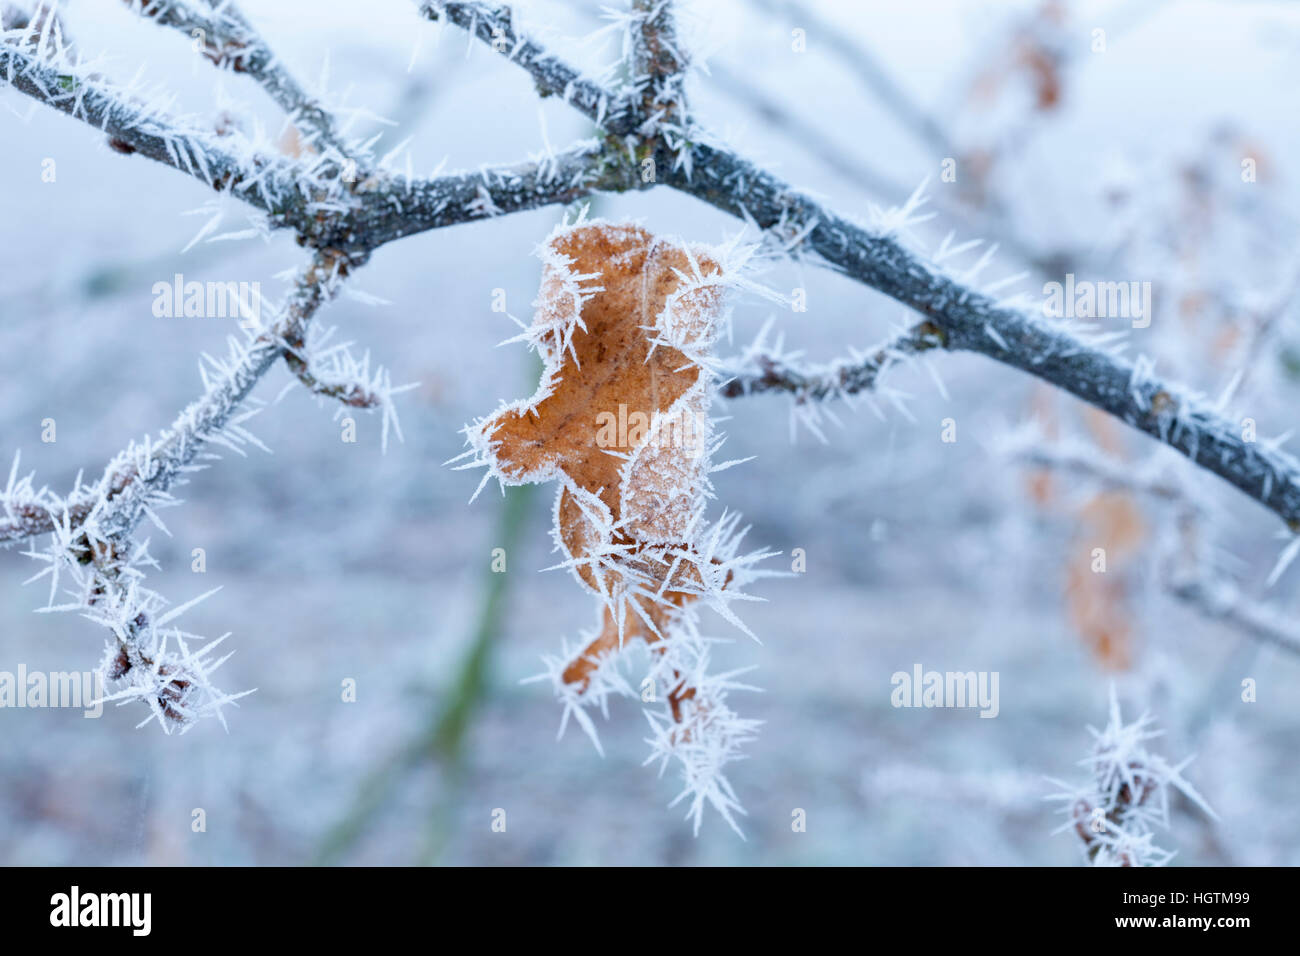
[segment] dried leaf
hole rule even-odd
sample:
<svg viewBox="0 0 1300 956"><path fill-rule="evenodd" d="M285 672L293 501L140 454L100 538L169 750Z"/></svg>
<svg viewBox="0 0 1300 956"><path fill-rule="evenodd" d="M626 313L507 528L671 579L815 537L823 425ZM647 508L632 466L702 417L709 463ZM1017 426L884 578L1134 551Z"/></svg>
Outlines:
<svg viewBox="0 0 1300 956"><path fill-rule="evenodd" d="M627 685L606 667L629 641L642 640L652 650L652 679L667 696L669 728L656 723L655 754L680 757L698 826L699 808L706 800L728 817L739 808L718 770L753 724L739 719L722 703L731 682L704 676L708 645L697 633L694 607L703 600L739 626L729 607L750 563L766 555L737 556L736 515L706 525L705 506L712 494L709 472L714 439L708 413L714 387L710 350L727 322L726 290L737 281L734 249L696 247L654 236L638 224L593 222L558 227L539 250L544 266L533 322L520 337L537 349L545 365L537 391L529 398L511 403L465 429L474 459L503 484L557 482L553 534L558 548L580 584L600 599L600 624L576 654L554 664L550 674L567 709L594 739L594 728L579 708Z"/></svg>

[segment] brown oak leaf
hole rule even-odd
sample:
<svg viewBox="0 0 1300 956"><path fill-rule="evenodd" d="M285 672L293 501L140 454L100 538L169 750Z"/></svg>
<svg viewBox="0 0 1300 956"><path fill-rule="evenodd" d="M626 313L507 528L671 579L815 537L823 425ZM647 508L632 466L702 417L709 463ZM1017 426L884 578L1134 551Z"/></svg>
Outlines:
<svg viewBox="0 0 1300 956"><path fill-rule="evenodd" d="M638 225L594 223L556 233L544 248L545 267L532 332L547 365L539 391L527 402L512 404L475 426L476 440L489 450L503 481L513 484L557 480L561 485L555 518L556 538L582 583L606 599L601 631L566 668L563 681L583 689L601 660L632 637L655 643L668 631L674 612L710 585L701 578L701 555L691 536L706 494L709 432L707 380L696 361L706 353L725 314L720 265L709 253L656 237ZM679 685L669 689L674 712L694 691Z"/></svg>

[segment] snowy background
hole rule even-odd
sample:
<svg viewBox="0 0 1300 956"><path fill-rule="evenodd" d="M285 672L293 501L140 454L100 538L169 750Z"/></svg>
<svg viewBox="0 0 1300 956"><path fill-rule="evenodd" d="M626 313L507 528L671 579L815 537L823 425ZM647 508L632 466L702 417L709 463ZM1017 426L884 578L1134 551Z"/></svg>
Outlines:
<svg viewBox="0 0 1300 956"><path fill-rule="evenodd" d="M564 212L551 208L417 235L381 249L352 282L387 304L340 299L320 316L417 388L399 398L405 441L380 454L378 418L360 417L360 442L344 445L333 409L295 388L253 423L272 452L228 457L186 486L151 546L162 567L150 584L177 603L221 585L187 620L200 633L233 633L222 687L258 690L228 714L229 733L210 720L183 736L133 728L142 711L0 710L0 863L127 864L450 863L605 864L1078 864L1046 777L1076 780L1114 679L1129 717L1149 707L1167 733L1152 746L1172 761L1198 754L1185 773L1222 817L1218 824L1177 803L1163 844L1179 851L1174 863L1300 864L1300 781L1294 768L1300 662L1166 594L1158 567L1172 534L1170 510L1142 495L1106 494L1085 476L1033 469L1007 456L1006 437L1034 418L1045 433L1101 450L1138 472L1172 476L1209 504L1218 570L1248 597L1295 615L1296 566L1264 586L1283 546L1277 519L1220 481L1027 377L976 356L942 354L891 379L905 408L837 405L820 442L777 396L731 403L726 457L757 457L716 477L719 503L746 513L752 546L807 553L807 573L757 584L764 602L739 609L763 645L740 637L722 653L765 692L733 696L733 707L767 723L731 777L748 812L743 843L713 814L697 839L670 802L677 788L643 766L645 719L625 701L601 725L604 759L574 727L556 743L559 711L545 685L518 683L594 617L590 602L563 572L550 572L550 488L535 490L513 529L495 492L466 505L480 476L441 465L462 450L461 425L532 388L533 360L521 346L494 347L516 329L489 305L500 287L513 314L527 317L541 268L531 252ZM927 177L938 214L915 237L1003 240L993 277L1034 269L1014 249L1102 278L1156 284L1156 320L1129 345L1193 387L1216 396L1245 368L1233 405L1269 438L1293 428L1300 373L1294 310L1282 308L1258 336L1255 315L1296 274L1297 132L1284 94L1300 80L1300 11L1285 3L814 2L811 20L764 0L690 3L686 34L702 66L690 88L697 116L740 149L849 215L900 202ZM155 318L151 287L181 271L187 280L259 281L268 293L304 255L287 237L185 246L210 215L184 215L210 201L203 185L138 157L117 156L93 130L4 90L0 107L0 446L56 489L97 470L130 440L163 427L198 392L197 355L224 351L225 320ZM527 77L457 30L419 20L408 1L245 0L244 8L300 78L315 85L328 55L328 94L394 147L407 137L415 171L477 167L589 135L584 119L557 102L536 100ZM65 2L67 26L86 51L112 50L111 74L168 79L181 110L210 114L236 103L275 131L282 122L257 88L193 55L184 37L137 19L118 2ZM775 314L775 329L817 361L873 344L907 317L899 305L823 269L775 263L762 279L781 291L807 289L807 312ZM98 664L104 635L73 615L34 615L46 594L21 582L40 569L17 548L0 551L0 670L86 671ZM999 672L1000 714L892 708L890 675L920 663L925 669ZM691 198L663 189L596 200L592 214L639 218L656 231L719 242L740 224ZM520 15L561 54L595 71L618 54L615 38L579 41L602 24L595 4L519 2ZM818 24L867 54L955 146L948 155L884 101ZM487 682L457 726L466 657L480 638L490 647ZM734 322L737 349L773 315L770 303L739 301ZM1113 556L1104 589L1078 573L1098 545ZM505 581L492 581L490 553L514 534ZM486 591L502 586L500 626L483 628ZM280 368L256 392L269 402L290 379ZM958 183L939 181L946 156L958 157ZM1046 278L1033 270L1018 286L1034 296ZM508 811L507 833L491 832L493 809ZM207 551L207 573L190 572L195 547ZM943 419L956 419L958 441L940 441ZM807 833L791 832L793 809L807 811ZM1257 182L1242 182L1242 158L1256 160ZM344 679L357 681L357 702L340 701ZM45 418L57 421L57 442L40 441ZM57 161L57 181L41 182L44 159ZM241 229L241 209L231 204L224 229ZM207 832L191 831L193 809L206 811ZM806 52L792 51L792 29L806 30ZM1257 682L1257 702L1241 701L1245 678Z"/></svg>

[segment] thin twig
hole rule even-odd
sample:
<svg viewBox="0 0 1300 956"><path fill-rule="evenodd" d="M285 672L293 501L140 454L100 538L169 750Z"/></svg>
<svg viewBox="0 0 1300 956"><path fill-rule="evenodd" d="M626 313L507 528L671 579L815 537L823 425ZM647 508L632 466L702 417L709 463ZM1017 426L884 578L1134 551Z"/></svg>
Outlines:
<svg viewBox="0 0 1300 956"><path fill-rule="evenodd" d="M332 147L342 159L349 155L347 147L337 130L334 117L318 98L308 94L273 52L243 13L229 0L223 0L216 6L179 0L123 0L133 11L162 25L176 29L202 44L202 53L217 66L250 75L288 115L307 143L315 145L321 153Z"/></svg>
<svg viewBox="0 0 1300 956"><path fill-rule="evenodd" d="M629 135L637 124L631 105L548 52L540 44L516 32L509 6L477 2L455 2L439 0L420 0L418 7L420 14L431 20L443 19L467 31L522 68L532 77L540 95L559 97L607 131L617 135Z"/></svg>

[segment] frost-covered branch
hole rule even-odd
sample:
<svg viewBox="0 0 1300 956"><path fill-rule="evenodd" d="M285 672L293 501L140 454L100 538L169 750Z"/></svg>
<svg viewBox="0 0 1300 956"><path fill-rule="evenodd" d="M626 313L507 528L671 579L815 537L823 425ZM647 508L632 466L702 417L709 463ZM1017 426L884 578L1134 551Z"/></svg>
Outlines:
<svg viewBox="0 0 1300 956"><path fill-rule="evenodd" d="M831 400L875 390L887 371L912 357L943 345L939 329L925 321L892 336L865 354L854 354L828 363L806 364L800 362L798 353L785 353L780 342L769 347L763 334L739 357L723 365L730 376L718 390L723 397L734 398L766 392L790 393L798 402Z"/></svg>
<svg viewBox="0 0 1300 956"><path fill-rule="evenodd" d="M447 174L430 179L396 180L372 194L363 191L361 206L346 215L334 230L335 248L366 251L404 236L466 222L558 204L566 204L599 191L621 191L635 187L635 176L621 156L610 156L596 140L578 142L566 151L537 154L520 163Z"/></svg>
<svg viewBox="0 0 1300 956"><path fill-rule="evenodd" d="M215 66L252 76L287 114L307 142L323 153L332 148L340 161L348 155L348 149L337 131L334 117L319 98L308 93L278 59L243 13L229 0L211 3L206 0L122 0L136 13L188 35Z"/></svg>
<svg viewBox="0 0 1300 956"><path fill-rule="evenodd" d="M551 54L542 46L516 29L511 9L507 5L478 2L451 2L447 0L419 0L419 13L430 20L445 20L467 31L524 69L532 78L540 96L558 96L607 131L620 135L632 133L637 122L630 103L610 92L602 85Z"/></svg>
<svg viewBox="0 0 1300 956"><path fill-rule="evenodd" d="M104 132L117 153L142 155L196 178L218 191L226 191L269 213L273 225L290 226L308 237L319 232L318 213L330 205L324 188L309 196L304 186L315 178L315 167L254 146L235 130L222 136L193 117L169 116L157 102L150 104L148 92L133 85L121 88L95 71L95 63L78 58L55 27L38 32L36 19L29 26L0 33L0 81L47 105Z"/></svg>
<svg viewBox="0 0 1300 956"><path fill-rule="evenodd" d="M369 350L359 359L352 353L349 342L326 345L334 329L321 332L319 326L311 325L304 336L291 334L285 335L286 346L283 353L287 365L301 383L315 395L336 400L343 406L382 412L381 447L386 453L390 429L402 441L402 435L394 398L398 394L416 387L413 383L394 388L389 370L380 364L372 370Z"/></svg>
<svg viewBox="0 0 1300 956"><path fill-rule="evenodd" d="M672 0L632 0L629 27L632 49L631 61L633 81L639 89L642 121L639 131L644 136L666 122L681 128L686 124L687 112L683 84L687 63L683 51L679 48Z"/></svg>
<svg viewBox="0 0 1300 956"><path fill-rule="evenodd" d="M704 144L695 144L692 177L676 170L669 174L670 185L789 239L792 248L805 247L842 272L920 312L935 326L944 349L976 352L1038 377L1103 410L1169 446L1224 479L1283 518L1293 530L1300 530L1300 461L1265 442L1245 442L1238 424L1226 418L1210 400L1156 376L1150 362L1140 358L1132 362L1097 344L1091 344L1063 324L1054 325L970 287L906 248L889 230L871 230L853 222L726 149Z"/></svg>
<svg viewBox="0 0 1300 956"><path fill-rule="evenodd" d="M145 703L150 713L138 726L156 721L166 734L177 728L186 733L200 717L213 715L225 726L223 708L253 691L227 695L212 683L212 675L232 654L216 658L213 652L230 634L211 640L169 625L191 608L212 595L219 587L172 609L162 596L142 585L144 567L158 567L148 553L148 540L136 546L124 537L102 536L92 520L77 529L66 523L57 527L47 550L28 553L47 567L30 580L50 578L50 600L42 612L74 612L111 631L99 670L105 687L113 689L98 702ZM61 583L74 600L70 603L54 604Z"/></svg>
<svg viewBox="0 0 1300 956"><path fill-rule="evenodd" d="M58 519L54 513L60 503L47 487L35 488L32 475L19 476L20 455L16 455L10 473L7 487L0 495L0 507L3 511L0 521L0 546L9 546L53 530ZM89 506L84 502L77 502L75 518L80 522Z"/></svg>
<svg viewBox="0 0 1300 956"><path fill-rule="evenodd" d="M1053 781L1065 789L1048 798L1061 801L1068 820L1057 832L1073 830L1079 839L1085 859L1093 866L1162 866L1176 855L1153 844L1156 831L1170 828L1169 810L1171 795L1180 794L1212 819L1218 816L1182 775L1192 758L1173 766L1147 749L1147 742L1163 733L1152 729L1153 718L1147 713L1132 723L1124 723L1115 690L1111 685L1109 722L1102 731L1088 727L1095 740L1091 755L1079 762L1090 770L1090 780L1079 788Z"/></svg>
<svg viewBox="0 0 1300 956"><path fill-rule="evenodd" d="M58 498L45 489L33 493L31 479L17 480L16 466L4 501L8 517L0 529L16 529L11 538L53 533L61 524L79 527L92 520L103 536L116 537L131 533L143 518L170 501L170 490L189 473L199 468L193 463L210 442L237 450L241 444L258 443L240 424L248 414L240 410L256 384L294 341L300 341L313 314L332 295L347 266L343 260L320 255L306 268L274 326L250 339L230 338L228 355L223 360L209 356L200 367L205 386L203 394L188 406L158 438L132 444L109 463L100 479L92 485L79 484L67 498Z"/></svg>
<svg viewBox="0 0 1300 956"><path fill-rule="evenodd" d="M244 443L258 443L236 421L239 411L257 383L294 342L301 340L314 313L335 294L339 282L350 266L341 256L317 255L301 275L273 327L246 341L231 337L228 356L223 359L206 357L206 367L200 366L206 388L202 396L181 412L172 426L153 443L146 441L147 455L138 446L127 450L107 469L100 488L108 513L107 520L100 523L114 534L132 530L147 513L152 499L165 495L192 468L194 459L211 442L236 450Z"/></svg>
<svg viewBox="0 0 1300 956"><path fill-rule="evenodd" d="M712 84L759 115L766 126L779 128L788 134L786 139L809 153L831 170L860 187L881 201L907 193L910 188L867 162L856 152L846 150L822 131L804 109L787 107L762 91L758 85L739 78L719 63L709 66L709 78ZM1007 217L986 209L975 210L946 200L941 192L930 197L943 219L959 228L962 233L980 235L995 242L1015 260L1022 262L1045 276L1055 277L1072 269L1072 258L1057 250L1044 250L1012 228Z"/></svg>
<svg viewBox="0 0 1300 956"><path fill-rule="evenodd" d="M306 163L254 145L235 130L220 136L191 117L172 117L94 72L93 64L77 59L55 31L42 34L30 26L0 33L0 78L20 91L106 132L117 152L142 154L246 201L268 213L268 226L290 228L309 246L361 255L397 238L427 230L551 204L565 204L595 191L630 189L635 181L623 156L606 156L596 142L583 142L562 153L546 152L519 164L425 178L375 171L351 188L336 161L319 155Z"/></svg>
<svg viewBox="0 0 1300 956"><path fill-rule="evenodd" d="M226 359L208 357L200 367L206 389L160 436L133 443L110 463L98 481L86 486L79 475L71 495L61 499L45 488L35 490L30 475L19 480L17 455L1 503L6 516L0 535L31 537L48 531L52 538L46 550L28 552L47 566L34 580L49 576L50 590L46 611L74 611L109 629L113 635L102 668L106 681L119 689L104 700L143 701L163 729L189 728L195 718L211 713L220 718L222 706L239 698L220 693L209 678L225 659L213 660L211 652L225 637L191 650L189 644L203 639L168 625L201 598L173 610L161 596L142 586L143 568L157 565L148 555L148 541L136 545L132 536L145 517L167 532L157 512L177 502L170 492L191 473L207 467L213 445L243 453L241 445L262 445L242 424L258 410L245 408L254 385L293 344L303 342L310 318L335 292L350 263L340 257L319 254L304 271L272 327L241 340L232 336ZM75 598L71 603L55 604L61 586Z"/></svg>

